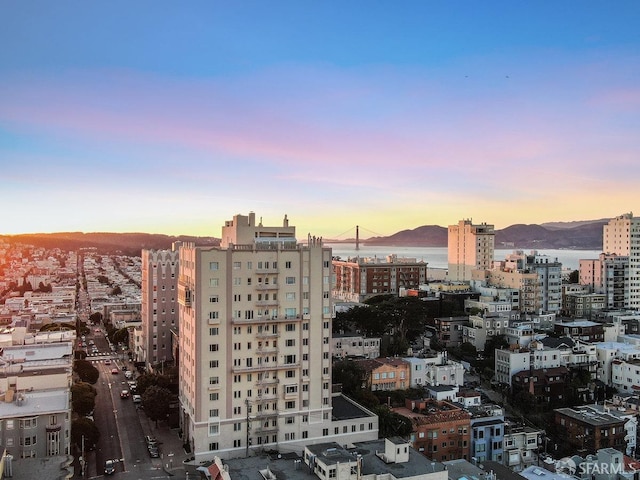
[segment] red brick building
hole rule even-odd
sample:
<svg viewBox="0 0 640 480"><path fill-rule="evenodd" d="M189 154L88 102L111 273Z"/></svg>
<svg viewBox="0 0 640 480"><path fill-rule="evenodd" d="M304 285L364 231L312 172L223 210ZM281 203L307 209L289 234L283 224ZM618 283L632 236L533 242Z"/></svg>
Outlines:
<svg viewBox="0 0 640 480"><path fill-rule="evenodd" d="M410 419L413 425L413 432L411 441L414 448L428 457L437 461L444 461L456 459L469 459L471 432L470 423L471 415L459 407L444 401L439 402L432 399L425 399L411 400L407 399L405 407L392 409L393 411Z"/></svg>

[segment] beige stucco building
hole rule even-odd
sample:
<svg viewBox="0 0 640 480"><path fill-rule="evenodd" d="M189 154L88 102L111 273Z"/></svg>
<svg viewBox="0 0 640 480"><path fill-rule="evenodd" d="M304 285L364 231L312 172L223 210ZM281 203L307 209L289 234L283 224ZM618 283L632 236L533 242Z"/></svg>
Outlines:
<svg viewBox="0 0 640 480"><path fill-rule="evenodd" d="M285 216L282 226L268 227L257 221L254 213L237 215L223 225L221 247L200 247L187 243L180 246L178 293L180 330L179 395L182 412L181 424L185 441L189 444L196 461L211 459L215 455L225 459L242 456L261 449L303 450L304 445L327 440L332 422L333 405L337 400L331 393L331 295L332 253L330 248L324 247L321 238L309 237L306 244L297 243L294 228ZM354 428L343 426L339 442L365 440L377 437L377 417L363 410L368 420L353 419Z"/></svg>
<svg viewBox="0 0 640 480"><path fill-rule="evenodd" d="M492 267L494 256L494 247L495 235L494 226L484 223L477 225L472 224L471 220L460 220L457 225L449 225L448 230L448 279L452 281L470 281L472 277L472 271L478 269L487 270Z"/></svg>

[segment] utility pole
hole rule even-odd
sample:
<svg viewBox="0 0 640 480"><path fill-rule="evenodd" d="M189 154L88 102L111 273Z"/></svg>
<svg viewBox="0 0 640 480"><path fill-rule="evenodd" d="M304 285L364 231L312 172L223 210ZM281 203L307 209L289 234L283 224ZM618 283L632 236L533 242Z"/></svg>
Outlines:
<svg viewBox="0 0 640 480"><path fill-rule="evenodd" d="M245 399L246 413L246 446L245 457L249 457L249 453L250 429L250 417L249 406L250 402L248 398Z"/></svg>
<svg viewBox="0 0 640 480"><path fill-rule="evenodd" d="M85 465L86 461L85 458L85 453L84 442L85 438L82 434L81 441L81 474L84 479L85 473Z"/></svg>

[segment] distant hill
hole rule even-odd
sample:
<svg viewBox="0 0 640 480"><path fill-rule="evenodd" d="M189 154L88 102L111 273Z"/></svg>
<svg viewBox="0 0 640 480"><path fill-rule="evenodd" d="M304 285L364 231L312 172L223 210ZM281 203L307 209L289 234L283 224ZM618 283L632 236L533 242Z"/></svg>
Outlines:
<svg viewBox="0 0 640 480"><path fill-rule="evenodd" d="M562 228L558 226L550 228L539 225L515 225L496 231L495 248L508 247L518 248L581 249L590 249L597 250L602 249L602 242L603 226L609 220L590 223L585 222L573 227Z"/></svg>
<svg viewBox="0 0 640 480"><path fill-rule="evenodd" d="M426 225L410 230L403 230L390 236L384 237L374 237L364 240L363 243L370 245L399 246L413 246L436 247L447 246L448 229L437 225Z"/></svg>
<svg viewBox="0 0 640 480"><path fill-rule="evenodd" d="M200 246L219 246L220 240L213 237L179 236L170 236L162 234L134 233L97 233L63 232L61 233L39 234L4 235L0 239L10 243L21 243L50 249L57 248L64 250L76 250L80 248L94 247L100 254L110 254L119 253L132 256L139 256L142 249L170 249L174 241L192 242Z"/></svg>
<svg viewBox="0 0 640 480"><path fill-rule="evenodd" d="M21 243L48 248L59 248L65 250L76 250L82 247L95 247L101 254L120 253L139 257L142 249L169 249L174 241L192 242L200 246L218 246L221 240L215 237L173 236L159 234L137 233L97 233L63 232L61 233L9 235L0 236L0 239L11 243ZM602 226L607 223L607 219L602 220L567 222L554 222L541 225L533 224L529 225L521 224L514 225L496 231L495 244L496 248L545 249L581 249L598 250L602 248ZM360 241L367 245L439 247L447 247L448 228L436 225L426 225L411 229L403 230L389 236L379 236Z"/></svg>
<svg viewBox="0 0 640 480"><path fill-rule="evenodd" d="M549 249L589 249L598 250L602 248L602 238L603 226L608 220L600 220L546 224L542 225L532 224L528 225L522 224L513 225L500 230L496 230L495 244L496 248ZM447 247L448 228L434 225L428 225L409 230L403 230L387 237L374 237L361 241L367 245L404 246Z"/></svg>

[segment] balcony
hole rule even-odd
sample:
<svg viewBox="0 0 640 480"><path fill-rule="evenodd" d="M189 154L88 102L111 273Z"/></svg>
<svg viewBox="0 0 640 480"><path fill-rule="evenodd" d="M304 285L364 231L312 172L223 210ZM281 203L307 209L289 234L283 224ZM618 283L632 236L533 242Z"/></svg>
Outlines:
<svg viewBox="0 0 640 480"><path fill-rule="evenodd" d="M255 270L257 274L278 274L279 272L278 268L271 267L267 268L259 268L259 267Z"/></svg>
<svg viewBox="0 0 640 480"><path fill-rule="evenodd" d="M276 377L270 377L268 378L264 378L256 380L255 384L257 387L275 385L279 384L279 379Z"/></svg>
<svg viewBox="0 0 640 480"><path fill-rule="evenodd" d="M255 350L255 354L259 356L264 355L277 354L279 350L278 347L268 347L262 346L264 347L259 347Z"/></svg>
<svg viewBox="0 0 640 480"><path fill-rule="evenodd" d="M277 307L279 305L279 301L274 299L275 300L258 300L254 302L255 306L260 307L269 306L273 306Z"/></svg>
<svg viewBox="0 0 640 480"><path fill-rule="evenodd" d="M185 283L179 282L178 287L178 303L183 306L190 308L192 305L192 299L193 293L191 288Z"/></svg>
<svg viewBox="0 0 640 480"><path fill-rule="evenodd" d="M278 284L266 284L260 283L254 286L257 291L263 291L278 290L279 287Z"/></svg>
<svg viewBox="0 0 640 480"><path fill-rule="evenodd" d="M263 331L261 332L257 332L255 336L256 339L264 339L277 338L280 336L279 332L267 331Z"/></svg>
<svg viewBox="0 0 640 480"><path fill-rule="evenodd" d="M268 394L263 394L259 395L255 398L254 403L264 403L277 401L278 398L276 393L270 393Z"/></svg>

